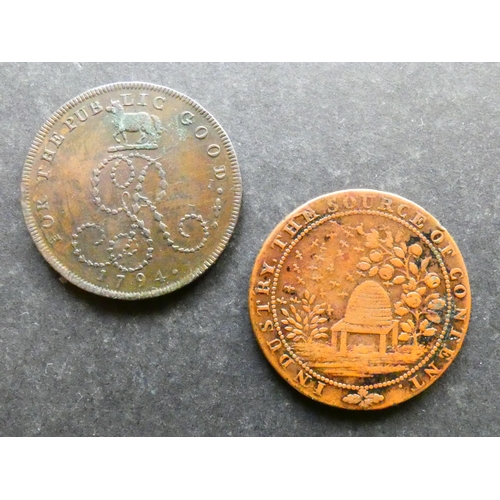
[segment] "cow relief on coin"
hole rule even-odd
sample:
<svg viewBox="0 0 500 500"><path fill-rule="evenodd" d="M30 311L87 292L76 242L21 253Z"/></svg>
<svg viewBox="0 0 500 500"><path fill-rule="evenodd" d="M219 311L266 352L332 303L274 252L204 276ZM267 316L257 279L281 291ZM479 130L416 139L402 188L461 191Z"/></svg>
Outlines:
<svg viewBox="0 0 500 500"><path fill-rule="evenodd" d="M348 409L381 409L404 401L423 391L445 371L460 350L468 326L471 302L467 272L457 245L436 219L414 203L392 194L366 190L353 190L333 193L313 200L296 210L278 225L266 241L256 260L250 283L249 302L251 321L258 341L266 357L282 377L303 394L327 404Z"/></svg>
<svg viewBox="0 0 500 500"><path fill-rule="evenodd" d="M174 290L192 281L214 263L228 242L238 218L241 198L241 178L235 153L227 136L215 119L193 100L173 90L152 84L130 82L107 85L83 93L60 108L39 131L31 148L23 171L22 200L25 219L36 245L45 258L62 276L83 289L111 298L136 299L157 296Z"/></svg>

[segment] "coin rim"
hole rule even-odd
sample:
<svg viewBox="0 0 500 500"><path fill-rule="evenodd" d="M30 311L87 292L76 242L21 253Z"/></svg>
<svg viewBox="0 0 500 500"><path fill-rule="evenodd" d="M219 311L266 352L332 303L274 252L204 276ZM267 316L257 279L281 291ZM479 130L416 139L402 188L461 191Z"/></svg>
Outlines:
<svg viewBox="0 0 500 500"><path fill-rule="evenodd" d="M191 282L207 270L217 259L225 248L233 233L240 213L242 194L242 185L241 174L235 151L227 134L214 117L198 103L189 97L177 91L167 87L150 83L133 81L134 82L118 82L93 88L68 101L47 119L37 133L31 145L24 165L21 186L21 204L26 225L39 251L52 267L70 282L83 289L106 297L130 300L150 298L166 294L178 289ZM39 229L30 205L30 182L32 169L35 159L44 140L52 128L63 115L77 105L94 97L117 90L148 90L162 93L185 102L191 106L213 126L227 152L231 166L233 186L232 190L233 196L230 221L219 243L215 249L204 262L182 278L162 287L144 291L132 292L125 292L99 286L86 281L61 263L45 242L45 238Z"/></svg>
<svg viewBox="0 0 500 500"><path fill-rule="evenodd" d="M462 253L453 238L443 225L427 210L411 200L390 192L361 188L335 191L318 196L302 204L284 217L272 230L262 245L255 259L249 282L248 302L250 319L253 332L259 346L265 357L279 376L301 394L313 400L332 407L349 410L360 411L382 410L405 402L421 393L436 382L451 366L461 350L466 337L472 312L472 300L469 276ZM442 371L422 387L410 393L405 393L406 397L398 401L387 404L381 403L377 405L362 408L357 405L342 405L334 401L328 401L314 394L312 390L305 392L302 386L298 383L282 368L273 352L269 351L264 334L257 329L258 320L255 309L255 296L253 290L254 283L258 280L260 269L257 264L265 254L268 248L287 222L297 214L315 203L324 199L350 193L360 194L365 193L393 197L409 204L414 208L422 211L423 215L428 215L432 223L441 229L446 231L449 243L456 249L463 266L464 274L461 282L467 287L468 293L466 301L469 311L462 328L463 336L454 355L450 357L448 362ZM450 322L449 331L453 329L453 322ZM347 390L347 389L335 387L336 390ZM423 367L414 373L420 372Z"/></svg>

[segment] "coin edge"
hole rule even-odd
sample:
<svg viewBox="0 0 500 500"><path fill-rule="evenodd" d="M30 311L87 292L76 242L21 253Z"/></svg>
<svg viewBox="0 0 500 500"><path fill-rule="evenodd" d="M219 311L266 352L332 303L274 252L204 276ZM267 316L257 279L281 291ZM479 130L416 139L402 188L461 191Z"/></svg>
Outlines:
<svg viewBox="0 0 500 500"><path fill-rule="evenodd" d="M226 132L214 117L196 101L186 95L168 87L144 82L135 81L131 82L118 82L100 86L90 89L71 99L57 109L44 123L37 132L31 145L23 167L21 186L21 203L24 219L27 227L36 246L46 261L62 276L76 286L84 290L106 297L116 299L134 300L151 298L161 296L179 289L195 280L214 264L226 247L235 229L240 214L242 198L242 184L241 173L235 150ZM95 285L81 278L65 266L52 254L41 233L38 229L34 215L31 210L29 197L30 191L29 185L34 161L41 145L51 129L65 113L86 100L117 90L147 90L161 92L185 102L191 106L212 124L215 130L220 137L230 159L233 183L233 197L230 222L220 242L215 249L203 263L183 278L164 287L146 291L136 292L122 292Z"/></svg>

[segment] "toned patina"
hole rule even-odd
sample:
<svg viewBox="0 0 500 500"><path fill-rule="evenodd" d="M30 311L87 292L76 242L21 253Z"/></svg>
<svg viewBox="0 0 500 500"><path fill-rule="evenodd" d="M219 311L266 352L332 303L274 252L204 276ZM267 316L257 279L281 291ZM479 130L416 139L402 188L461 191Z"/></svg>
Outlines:
<svg viewBox="0 0 500 500"><path fill-rule="evenodd" d="M61 107L43 126L35 138L24 167L22 186L22 205L28 228L40 252L63 277L83 289L111 298L136 299L157 296L174 290L192 281L214 263L228 242L238 218L241 198L241 178L235 153L227 136L215 119L192 99L168 88L150 84L133 82L108 85L85 92Z"/></svg>
<svg viewBox="0 0 500 500"><path fill-rule="evenodd" d="M422 392L445 372L461 348L470 318L471 300L467 271L458 247L446 230L435 218L418 205L393 194L367 190L352 190L333 193L314 199L296 210L277 226L264 244L256 260L250 283L249 302L251 321L259 344L270 363L286 381L306 396L330 405L353 410L380 409L402 402Z"/></svg>

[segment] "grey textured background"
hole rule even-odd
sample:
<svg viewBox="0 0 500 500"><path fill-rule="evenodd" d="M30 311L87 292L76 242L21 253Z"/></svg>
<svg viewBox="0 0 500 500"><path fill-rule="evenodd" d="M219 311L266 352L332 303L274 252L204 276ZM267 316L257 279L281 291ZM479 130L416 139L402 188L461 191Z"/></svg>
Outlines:
<svg viewBox="0 0 500 500"><path fill-rule="evenodd" d="M500 435L499 291L498 253L500 232L498 175L500 100L500 64L79 64L0 64L0 238L0 435L124 435L129 436L260 435L352 436L357 435ZM336 410L308 400L282 381L267 362L254 339L247 312L248 279L261 243L277 223L297 206L321 194L347 188L369 188L395 192L423 206L447 228L459 246L468 268L473 296L473 314L465 344L446 374L420 396L389 410L361 413ZM225 252L206 274L177 293L146 301L124 302L98 297L58 280L58 276L37 251L24 224L20 203L20 183L24 161L34 136L45 120L66 101L93 87L109 83L135 80L173 87L202 104L226 130L238 155L243 181L243 204L238 226Z"/></svg>

